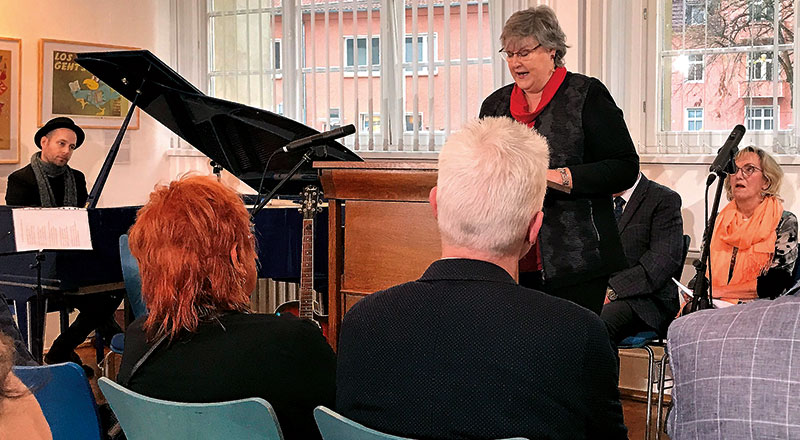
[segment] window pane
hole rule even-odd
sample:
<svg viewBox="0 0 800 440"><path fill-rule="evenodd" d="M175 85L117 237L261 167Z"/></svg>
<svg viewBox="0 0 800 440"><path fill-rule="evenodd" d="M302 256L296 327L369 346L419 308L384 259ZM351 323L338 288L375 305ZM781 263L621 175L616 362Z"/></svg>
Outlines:
<svg viewBox="0 0 800 440"><path fill-rule="evenodd" d="M774 20L775 8L778 7L779 40L781 44L793 43L795 18L793 0L664 0L662 11L665 17L663 24L664 39L662 43L664 50L690 49L703 47L712 48L720 48L749 46L761 39L774 37Z"/></svg>
<svg viewBox="0 0 800 440"><path fill-rule="evenodd" d="M380 41L379 37L373 37L372 40L372 64L375 65L379 65L380 63Z"/></svg>
<svg viewBox="0 0 800 440"><path fill-rule="evenodd" d="M291 97L299 102L285 103L288 116L321 131L352 123L360 132L341 141L355 150L409 150L416 140L419 151L435 151L443 143L447 133L457 130L463 121L477 116L481 101L493 91L492 65L497 62L495 37L490 34L489 0L463 1L423 0L405 3L405 11L399 16L402 34L383 34L393 16L382 12L382 0L319 0L309 1L269 0L211 0L208 15L210 93L221 98L245 102L277 112L284 110L283 91L303 90ZM400 52L388 57L381 53L381 37L402 43ZM416 33L418 72L413 76L411 70L413 33ZM387 90L385 83L389 69L399 77ZM293 10L296 23L285 23L283 12ZM297 55L284 59L280 50L282 46ZM303 31L284 34L289 28ZM390 89L391 99L381 95ZM444 60L445 46L450 59ZM437 60L436 67L427 63Z"/></svg>

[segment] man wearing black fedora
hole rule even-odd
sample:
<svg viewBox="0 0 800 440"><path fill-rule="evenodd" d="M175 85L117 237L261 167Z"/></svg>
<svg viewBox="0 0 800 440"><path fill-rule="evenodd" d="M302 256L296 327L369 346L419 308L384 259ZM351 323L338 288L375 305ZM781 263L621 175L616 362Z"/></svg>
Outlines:
<svg viewBox="0 0 800 440"><path fill-rule="evenodd" d="M35 143L42 150L32 155L30 164L9 175L6 196L6 204L13 206L40 207L83 207L88 197L84 173L67 166L75 150L81 146L85 139L84 131L68 117L58 117L52 119L37 131L34 137ZM82 311L71 326L56 339L45 357L46 363L55 363L72 361L80 364L80 359L73 350L85 340L91 331L99 327L103 329L102 334L110 337L120 329L113 320L113 313L121 301L122 297L119 293L105 296L70 297L69 305Z"/></svg>
<svg viewBox="0 0 800 440"><path fill-rule="evenodd" d="M83 173L73 169L67 165L75 150L80 147L86 137L83 131L68 117L57 117L49 121L37 131L34 137L35 143L42 150L32 155L30 164L9 175L6 196L6 205L36 207L83 207L87 199L86 181Z"/></svg>

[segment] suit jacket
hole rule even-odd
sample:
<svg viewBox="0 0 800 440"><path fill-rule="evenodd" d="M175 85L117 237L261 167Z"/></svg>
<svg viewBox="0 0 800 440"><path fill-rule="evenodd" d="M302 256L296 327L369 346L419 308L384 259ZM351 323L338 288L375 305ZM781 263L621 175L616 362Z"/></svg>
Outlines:
<svg viewBox="0 0 800 440"><path fill-rule="evenodd" d="M683 259L683 226L681 214L681 197L674 191L648 179L643 174L639 183L626 204L618 225L620 236L628 263L629 268L613 274L608 283L618 295L617 301L627 301L637 315L647 324L657 330L664 331L677 314L679 307L678 289L671 280L684 263Z"/></svg>
<svg viewBox="0 0 800 440"><path fill-rule="evenodd" d="M591 438L614 439L627 438L619 399L616 359L603 322L595 314L568 301L519 286L505 270L489 262L464 259L447 259L434 262L420 279L369 295L355 304L345 316L341 326L337 363L337 411L353 420L380 431L411 438L464 439L489 439L519 436L530 438Z"/></svg>
<svg viewBox="0 0 800 440"><path fill-rule="evenodd" d="M695 439L800 439L800 401L797 397L797 386L800 372L800 296L786 296L773 300L757 300L751 303L720 309L698 311L677 319L668 330L668 347L671 368L675 385L672 391L673 408L668 417L668 434L672 440Z"/></svg>

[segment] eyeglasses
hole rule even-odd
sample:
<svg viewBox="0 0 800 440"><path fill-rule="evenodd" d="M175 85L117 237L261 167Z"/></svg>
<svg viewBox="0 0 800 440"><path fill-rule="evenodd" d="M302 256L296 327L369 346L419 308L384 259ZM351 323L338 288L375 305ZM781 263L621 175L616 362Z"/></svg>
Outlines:
<svg viewBox="0 0 800 440"><path fill-rule="evenodd" d="M737 172L741 170L742 174L745 178L749 178L756 170L760 171L764 171L762 169L755 166L751 164L747 164L741 167L736 166L736 172L734 172L734 176Z"/></svg>
<svg viewBox="0 0 800 440"><path fill-rule="evenodd" d="M500 55L502 56L504 60L508 60L514 57L521 59L525 59L526 58L540 47L541 47L541 43L535 46L534 48L530 49L523 49L516 52L508 51L504 49L499 50Z"/></svg>

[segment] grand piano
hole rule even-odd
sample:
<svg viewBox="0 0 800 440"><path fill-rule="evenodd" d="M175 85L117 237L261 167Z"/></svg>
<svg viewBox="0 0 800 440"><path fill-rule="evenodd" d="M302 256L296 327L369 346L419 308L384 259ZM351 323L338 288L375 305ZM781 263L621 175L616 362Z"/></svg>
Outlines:
<svg viewBox="0 0 800 440"><path fill-rule="evenodd" d="M16 252L11 207L0 207L0 290L15 306L20 328L35 357L41 360L44 313L48 299L58 299L66 295L101 294L123 289L117 239L132 226L138 207L96 208L96 204L109 173L130 117L137 106L206 155L220 167L230 172L255 190L280 187L273 195L288 197L298 195L301 189L310 184L319 185L318 172L312 168L310 159L361 161L360 157L332 139L321 138L306 148L283 153L278 151L292 142L320 134L311 127L267 111L206 96L151 53L142 50L78 54L77 62L133 103L89 195L88 210L93 251L75 251ZM295 209L260 209L253 217L259 249L259 277L287 280L299 279L302 214ZM327 276L327 212L323 210L315 224L314 257L314 277L324 280ZM44 293L42 302L35 301L39 285ZM37 256L41 263L40 278L36 268ZM255 203L265 202L263 195L251 201ZM62 327L67 324L62 315Z"/></svg>

